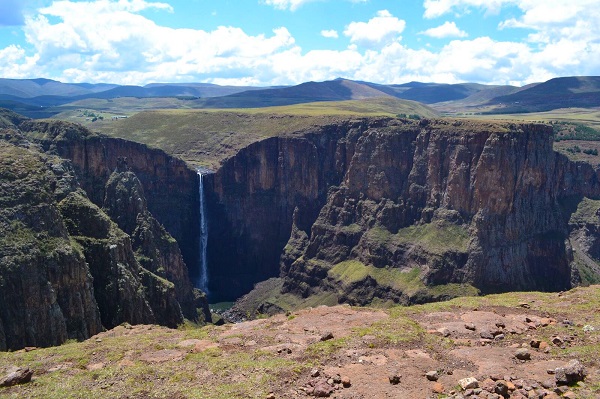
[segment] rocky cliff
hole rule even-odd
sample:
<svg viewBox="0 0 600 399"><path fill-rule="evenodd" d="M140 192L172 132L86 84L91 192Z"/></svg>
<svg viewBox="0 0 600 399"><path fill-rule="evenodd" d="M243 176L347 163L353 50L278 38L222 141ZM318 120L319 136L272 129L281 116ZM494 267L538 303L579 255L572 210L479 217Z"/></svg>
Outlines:
<svg viewBox="0 0 600 399"><path fill-rule="evenodd" d="M210 265L218 264L218 270L211 269L213 289L234 294L248 288L251 283L277 274L275 258L281 251L281 274L285 282L282 290L306 297L324 291L335 293L340 301L362 304L378 299L404 303L442 299L462 294L516 290L563 290L581 282L581 277L569 237L574 228L568 221L574 210L564 206L567 201L578 203L584 198L600 198L597 173L587 164L572 162L552 149L552 130L543 125L482 123L463 121L410 121L382 119L366 119L323 128L300 135L273 138L251 145L226 162L213 177L212 217L218 219L219 226L212 228L209 243Z"/></svg>
<svg viewBox="0 0 600 399"><path fill-rule="evenodd" d="M72 185L72 176L61 160L46 157L34 150L16 146L0 139L0 263L0 350L17 349L26 346L46 346L59 344L70 338L83 339L102 331L102 326L93 288L93 280L81 248L70 238L56 202L63 195L59 188ZM14 132L3 131L1 135L22 141Z"/></svg>
<svg viewBox="0 0 600 399"><path fill-rule="evenodd" d="M195 171L191 169L182 161L167 154L161 150L149 148L142 144L120 139L111 138L96 134L79 125L58 121L36 121L30 120L19 123L19 128L27 138L40 144L44 151L51 152L71 161L80 183L94 204L100 207L104 204L105 186L109 178L118 165L120 159L126 159L128 166L140 181L145 192L150 194L147 198L147 208L179 243L184 261L194 272L198 261L198 241L199 229L197 221L199 217L198 210L198 178Z"/></svg>
<svg viewBox="0 0 600 399"><path fill-rule="evenodd" d="M210 292L222 299L234 299L249 291L257 282L279 274L279 257L290 236L293 215L295 210L298 229L308 232L326 199L328 188L340 183L344 175L354 144L358 138L365 121L348 121L317 128L295 135L269 138L250 145L228 160L212 175L206 180L210 213L209 218L208 260L210 271Z"/></svg>
<svg viewBox="0 0 600 399"><path fill-rule="evenodd" d="M193 290L178 243L149 212L142 183L121 158L116 159L117 166L102 189L102 208L91 202L79 183L82 172L70 162L56 155L57 143L47 139L45 131L26 129L27 137L14 123L30 127L31 122L2 117L4 127L0 132L0 287L0 296L4 305L0 311L0 350L17 349L26 346L46 346L59 344L70 338L85 339L105 328L111 328L121 323L156 323L173 327L183 322L183 317L210 321L206 298ZM73 134L86 145L79 127L58 122L47 125L48 131L58 131L62 134Z"/></svg>

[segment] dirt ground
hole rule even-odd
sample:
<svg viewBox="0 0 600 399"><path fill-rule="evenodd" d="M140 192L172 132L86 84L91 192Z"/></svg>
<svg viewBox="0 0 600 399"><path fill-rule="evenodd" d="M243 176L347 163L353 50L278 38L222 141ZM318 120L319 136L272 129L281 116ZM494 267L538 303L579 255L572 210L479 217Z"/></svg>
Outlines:
<svg viewBox="0 0 600 399"><path fill-rule="evenodd" d="M0 355L0 377L13 365L35 369L32 383L0 389L0 397L25 397L212 398L303 398L307 397L356 398L557 398L600 398L600 327L596 309L584 312L591 299L599 300L600 286L563 294L523 294L514 297L500 296L498 300L482 298L390 310L380 310L343 306L311 308L258 320L196 330L173 330L156 326L120 326L81 343L72 343L63 347L22 351ZM557 383L556 370L572 360L578 360L585 368L585 380L566 386ZM472 377L478 382L463 389L460 380ZM63 396L53 394L59 381L65 389Z"/></svg>

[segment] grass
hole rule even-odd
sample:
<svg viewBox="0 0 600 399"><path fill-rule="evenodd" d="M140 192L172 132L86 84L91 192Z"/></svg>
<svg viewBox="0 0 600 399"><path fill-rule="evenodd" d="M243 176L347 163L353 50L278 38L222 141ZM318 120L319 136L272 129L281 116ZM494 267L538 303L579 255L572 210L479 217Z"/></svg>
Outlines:
<svg viewBox="0 0 600 399"><path fill-rule="evenodd" d="M467 250L469 239L469 233L464 227L443 221L439 221L421 225L415 225L400 229L396 234L393 234L381 226L374 227L367 232L367 238L383 244L394 242L399 243L410 243L419 245L433 253L442 253L450 250L454 250L463 252Z"/></svg>
<svg viewBox="0 0 600 399"><path fill-rule="evenodd" d="M351 284L363 280L369 276L377 281L378 284L391 287L406 292L412 292L424 287L419 277L421 272L419 268L408 269L388 268L378 268L373 266L365 265L359 261L355 260L349 260L338 264L328 271L329 276L345 284Z"/></svg>
<svg viewBox="0 0 600 399"><path fill-rule="evenodd" d="M571 215L569 223L572 224L588 224L586 223L597 224L598 222L598 216L596 213L600 208L600 200L595 200L584 197L579 203L575 212Z"/></svg>
<svg viewBox="0 0 600 399"><path fill-rule="evenodd" d="M213 326L198 328L191 326L175 330L155 326L129 330L123 327L103 334L100 341L93 339L83 342L70 342L57 347L25 351L0 353L0 371L11 365L34 368L35 381L29 384L0 390L0 396L8 398L126 398L209 398L221 399L235 397L264 398L274 386L289 387L284 381L295 381L313 367L339 361L347 349L366 347L373 349L402 348L421 348L430 353L453 348L455 344L450 340L428 333L416 320L424 314L442 311L460 312L491 307L502 313L502 308L518 308L520 303L529 303L534 314L548 314L557 319L568 318L575 323L575 330L559 323L537 331L536 338L547 340L553 335L568 336L580 330L580 326L588 324L598 327L600 323L598 287L576 288L563 294L531 292L508 293L471 298L458 298L450 301L409 307L399 306L386 310L389 316L373 324L355 327L348 336L311 344L303 355L294 358L278 355L273 351L240 347L214 348L198 353L187 353L182 360L152 364L140 360L139 356L153 351L178 349L178 343L187 339L213 340L223 330ZM585 335L587 339L561 350L553 347L551 357L567 361L575 357L588 365L597 365L600 346L596 331ZM600 390L595 378L591 379L587 388L596 393ZM69 363L66 368L50 372L50 368ZM94 370L90 366L103 362L104 367ZM265 328L272 328L268 322Z"/></svg>
<svg viewBox="0 0 600 399"><path fill-rule="evenodd" d="M56 118L80 123L93 130L110 136L122 138L146 144L152 147L159 148L194 165L215 169L222 160L234 154L240 149L256 141L269 137L291 133L356 117L377 116L393 117L398 114L415 114L425 117L436 117L438 113L419 103L386 97L360 100L308 103L286 106L258 108L208 109L190 109L192 102L174 99L139 99L89 100L68 105L64 112L57 115ZM85 110L101 116L105 119L92 122L83 116ZM111 120L113 115L129 115L127 119Z"/></svg>

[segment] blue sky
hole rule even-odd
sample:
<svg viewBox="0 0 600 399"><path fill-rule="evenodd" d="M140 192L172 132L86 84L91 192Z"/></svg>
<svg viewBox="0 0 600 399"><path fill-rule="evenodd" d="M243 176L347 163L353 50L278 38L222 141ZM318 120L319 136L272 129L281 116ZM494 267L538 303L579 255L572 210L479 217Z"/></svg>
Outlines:
<svg viewBox="0 0 600 399"><path fill-rule="evenodd" d="M467 82L520 85L549 79L556 76L600 75L600 0L218 0L86 0L0 0L0 78L51 78L66 82L105 82L125 84L144 84L152 82L204 82L239 85L277 85L326 80L338 77L382 83L402 83L410 81Z"/></svg>

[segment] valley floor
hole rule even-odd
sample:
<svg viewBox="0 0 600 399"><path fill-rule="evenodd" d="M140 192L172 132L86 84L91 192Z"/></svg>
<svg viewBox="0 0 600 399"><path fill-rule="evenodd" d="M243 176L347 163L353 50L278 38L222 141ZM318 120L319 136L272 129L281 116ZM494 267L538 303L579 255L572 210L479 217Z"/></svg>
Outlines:
<svg viewBox="0 0 600 399"><path fill-rule="evenodd" d="M505 397L515 398L540 397L600 398L600 285L560 293L517 293L457 299L448 302L383 310L342 306L313 308L242 323L198 328L189 325L176 330L147 325L123 325L79 343L71 342L59 347L40 349L32 348L10 353L0 353L0 381L14 367L31 368L34 377L30 383L0 389L0 398L297 398L319 395L335 398L434 398L453 397L492 398L487 392L505 389ZM571 360L579 360L586 368L586 379L568 386L555 385L560 373L552 374ZM458 381L470 377L477 379L479 388L462 390Z"/></svg>

